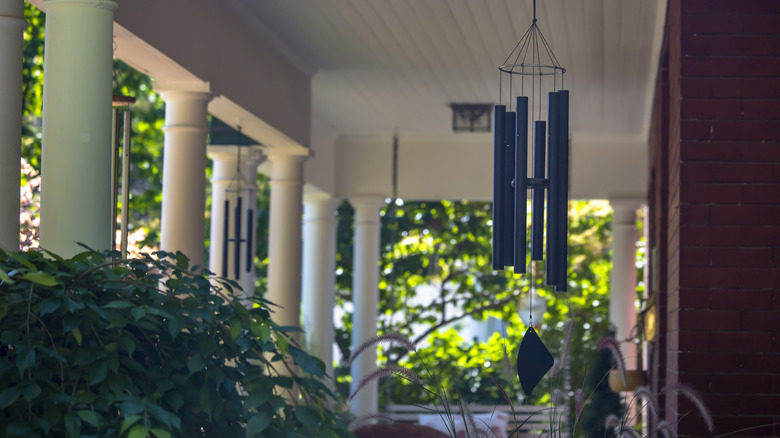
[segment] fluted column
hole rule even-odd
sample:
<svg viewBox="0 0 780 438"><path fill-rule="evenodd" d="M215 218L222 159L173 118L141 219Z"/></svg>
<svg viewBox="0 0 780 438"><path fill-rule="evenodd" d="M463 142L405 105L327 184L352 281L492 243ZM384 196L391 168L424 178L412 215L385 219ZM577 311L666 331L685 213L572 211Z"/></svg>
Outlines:
<svg viewBox="0 0 780 438"><path fill-rule="evenodd" d="M379 211L384 203L384 197L373 196L369 197L357 197L348 199L355 209L354 223L353 300L354 307L353 318L352 346L353 351L364 342L377 335L378 296L380 243L380 220ZM352 401L350 407L352 413L359 416L375 413L378 409L378 382L374 380L362 389ZM358 383L375 369L377 357L375 348L363 352L351 365L352 384L351 391L355 390Z"/></svg>
<svg viewBox="0 0 780 438"><path fill-rule="evenodd" d="M166 103L165 113L163 171L163 187L161 221L161 249L170 252L181 251L190 259L190 267L197 265L203 267L205 248L205 195L206 183L205 172L207 161L207 105L212 97L206 84L162 84L155 87Z"/></svg>
<svg viewBox="0 0 780 438"><path fill-rule="evenodd" d="M267 285L268 291L267 299L281 307L273 309L272 319L281 326L300 326L301 284L302 253L303 167L305 156L268 150L267 155L271 165L269 225L269 242L268 255L269 259Z"/></svg>
<svg viewBox="0 0 780 438"><path fill-rule="evenodd" d="M246 297L254 296L255 269L254 264L256 232L257 184L257 167L264 160L260 147L220 146L208 146L208 155L213 159L211 219L210 229L209 270L217 274L238 281ZM239 242L229 241L225 252L225 233L230 240L236 237L236 216L240 217L240 238L245 240ZM239 276L235 275L237 261ZM238 151L241 147L240 166ZM229 210L225 209L227 200ZM240 209L238 200L241 196ZM236 252L239 256L236 261ZM251 224L249 221L251 211Z"/></svg>
<svg viewBox="0 0 780 438"><path fill-rule="evenodd" d="M21 139L23 47L23 30L28 26L23 17L24 7L24 0L7 0L0 3L0 187L4 188L0 193L0 246L15 252L19 245L19 190L14 188L19 186Z"/></svg>
<svg viewBox="0 0 780 438"><path fill-rule="evenodd" d="M637 369L637 359L638 349L634 342L623 342L632 336L631 331L636 324L637 317L635 308L637 280L636 275L636 242L637 238L636 211L640 206L638 202L630 201L616 201L610 200L613 209L612 228L612 269L610 277L610 301L609 312L610 322L616 329L615 339L619 342L625 358L627 369Z"/></svg>
<svg viewBox="0 0 780 438"><path fill-rule="evenodd" d="M80 242L96 250L108 250L113 240L110 164L111 160L111 117L113 13L117 5L113 0L46 0L41 4L46 12L46 28L44 61L42 167L40 246L62 256L71 256L84 250L75 242Z"/></svg>
<svg viewBox="0 0 780 438"><path fill-rule="evenodd" d="M328 375L333 376L333 353L334 331L333 314L335 290L336 248L336 227L335 210L338 203L332 196L325 194L314 194L304 196L303 253L302 315L305 343L309 353L323 360Z"/></svg>

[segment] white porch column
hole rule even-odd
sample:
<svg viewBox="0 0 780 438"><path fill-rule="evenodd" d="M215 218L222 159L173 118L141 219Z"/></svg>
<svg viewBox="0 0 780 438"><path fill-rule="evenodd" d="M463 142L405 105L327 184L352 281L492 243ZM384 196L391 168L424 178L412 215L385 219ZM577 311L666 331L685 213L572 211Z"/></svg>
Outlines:
<svg viewBox="0 0 780 438"><path fill-rule="evenodd" d="M0 3L0 187L4 187L0 192L0 246L11 251L19 250L19 182L21 146L22 90L23 32L27 25L23 17L24 7L24 0L8 0Z"/></svg>
<svg viewBox="0 0 780 438"><path fill-rule="evenodd" d="M305 341L305 345L309 353L323 360L328 375L333 376L333 354L334 328L333 315L335 288L336 250L336 229L335 210L338 203L332 196L325 194L304 196L303 255L302 316Z"/></svg>
<svg viewBox="0 0 780 438"><path fill-rule="evenodd" d="M637 281L636 276L636 242L637 238L636 217L636 211L641 205L636 201L618 201L610 200L613 209L612 230L612 269L610 279L610 303L609 310L610 322L616 329L615 339L619 341L626 363L626 369L638 369L637 356L638 352L637 345L632 342L623 342L631 336L631 331L636 323L636 311L635 306Z"/></svg>
<svg viewBox="0 0 780 438"><path fill-rule="evenodd" d="M384 197L374 196L370 197L356 197L349 200L355 209L354 224L353 300L354 307L353 318L352 347L353 351L364 342L377 335L378 294L380 243L380 220L379 211L384 202ZM378 381L372 381L353 398L349 411L358 416L375 413L378 409ZM351 392L353 392L362 379L376 369L376 349L368 349L352 363L351 371L352 381Z"/></svg>
<svg viewBox="0 0 780 438"><path fill-rule="evenodd" d="M274 151L267 151L268 159L271 163L269 235L268 255L269 259L267 284L268 290L267 299L282 308L274 308L273 321L282 326L300 326L302 247L302 230L303 164L306 156Z"/></svg>
<svg viewBox="0 0 780 438"><path fill-rule="evenodd" d="M46 13L43 100L43 125L40 246L66 258L84 250L75 242L80 242L96 250L108 250L113 240L110 169L111 157L111 92L112 88L113 12L118 4L112 0L44 0L42 5Z"/></svg>
<svg viewBox="0 0 780 438"><path fill-rule="evenodd" d="M246 297L254 296L255 269L254 262L255 253L256 231L257 185L257 167L263 160L262 150L258 147L224 146L208 146L208 155L213 159L211 220L210 231L209 270L217 274L238 281ZM232 240L235 236L236 215L239 195L242 201L238 214L241 220L240 237L247 240L238 243L239 263L239 277L235 276L236 258L236 243L229 241L227 248L227 259L224 258L225 226L226 216L225 201L229 202L227 213L227 237ZM238 167L238 147L241 147L240 167ZM248 215L249 211L253 211L251 224Z"/></svg>
<svg viewBox="0 0 780 438"><path fill-rule="evenodd" d="M189 259L191 268L196 265L203 267L205 248L205 195L206 183L205 172L207 161L206 153L207 121L207 105L213 96L208 92L208 84L160 84L156 88L166 102L164 131L163 184L161 223L161 249L170 252L182 251Z"/></svg>

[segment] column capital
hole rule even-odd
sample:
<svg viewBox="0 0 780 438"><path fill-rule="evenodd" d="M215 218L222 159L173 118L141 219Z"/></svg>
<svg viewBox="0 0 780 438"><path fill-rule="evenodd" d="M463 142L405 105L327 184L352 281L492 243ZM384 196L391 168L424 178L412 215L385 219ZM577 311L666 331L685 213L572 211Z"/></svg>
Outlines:
<svg viewBox="0 0 780 438"><path fill-rule="evenodd" d="M186 96L187 95L208 97L209 101L212 97L212 95L209 82L193 80L191 81L168 81L156 82L154 85L154 90L162 96L164 100L168 100L168 98L174 98L178 95Z"/></svg>
<svg viewBox="0 0 780 438"><path fill-rule="evenodd" d="M26 28L28 24L24 18L24 0L13 0L9 1L0 2L0 25L9 26L18 26L21 30Z"/></svg>
<svg viewBox="0 0 780 438"><path fill-rule="evenodd" d="M271 164L271 184L285 181L290 182L303 183L303 164L307 157L306 155L284 152L273 149L265 149L266 156Z"/></svg>
<svg viewBox="0 0 780 438"><path fill-rule="evenodd" d="M628 198L613 198L608 200L613 211L613 215L612 222L613 226L618 225L628 225L635 226L636 216L636 211L643 206L646 202L645 200Z"/></svg>
<svg viewBox="0 0 780 438"><path fill-rule="evenodd" d="M103 9L113 11L117 8L118 4L113 0L43 0L41 4L44 11L47 12L53 7L78 7L98 9Z"/></svg>
<svg viewBox="0 0 780 438"><path fill-rule="evenodd" d="M367 221L372 222L379 222L379 211L385 203L386 197L379 195L361 195L357 196L348 197L348 200L355 210L355 222L363 222Z"/></svg>
<svg viewBox="0 0 780 438"><path fill-rule="evenodd" d="M209 145L207 148L207 154L212 157L213 160L238 160L238 149L241 148L241 161L257 162L258 165L264 161L266 157L264 156L262 147L258 146L221 145Z"/></svg>

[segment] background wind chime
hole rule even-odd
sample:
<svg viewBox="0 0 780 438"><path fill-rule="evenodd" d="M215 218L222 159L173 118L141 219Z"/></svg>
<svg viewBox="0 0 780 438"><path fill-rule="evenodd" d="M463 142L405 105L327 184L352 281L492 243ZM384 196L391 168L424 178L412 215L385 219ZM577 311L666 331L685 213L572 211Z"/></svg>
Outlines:
<svg viewBox="0 0 780 438"><path fill-rule="evenodd" d="M248 208L246 212L246 234L242 233L242 222L243 194L253 194L253 187L245 181L241 171L241 159L242 147L240 140L237 148L236 172L225 190L223 232L221 276L228 277L229 244L233 243L233 279L240 281L242 271L247 275L254 272L254 249L252 245L254 225L254 208ZM233 236L230 237L231 204L230 199L235 195L236 204L233 208ZM241 243L246 243L246 253L242 261ZM254 205L255 199L246 199L250 206ZM240 126L238 130L239 139L242 139Z"/></svg>
<svg viewBox="0 0 780 438"><path fill-rule="evenodd" d="M127 258L128 234L130 169L131 151L132 117L129 106L136 102L134 97L116 95L112 97L112 152L111 159L112 203L113 209L112 214L111 241L116 246L117 231L120 231L120 258ZM119 168L121 163L121 209L119 226L117 226L117 199L120 173ZM121 160L120 157L120 143L121 145Z"/></svg>
<svg viewBox="0 0 780 438"><path fill-rule="evenodd" d="M509 265L516 274L526 273L527 253L527 212L528 190L531 190L531 263L543 260L546 251L546 284L555 287L555 291L567 291L567 251L569 92L563 89L565 69L561 66L537 25L536 4L534 0L532 24L500 67L499 104L494 107L494 187L493 210L493 270L502 270ZM523 391L528 395L553 365L554 359L530 324L518 350L517 369ZM531 168L532 174L529 178L529 142L532 150ZM546 198L546 243L544 242L545 194ZM548 95L547 103L542 101L545 91ZM508 107L503 102L507 94Z"/></svg>

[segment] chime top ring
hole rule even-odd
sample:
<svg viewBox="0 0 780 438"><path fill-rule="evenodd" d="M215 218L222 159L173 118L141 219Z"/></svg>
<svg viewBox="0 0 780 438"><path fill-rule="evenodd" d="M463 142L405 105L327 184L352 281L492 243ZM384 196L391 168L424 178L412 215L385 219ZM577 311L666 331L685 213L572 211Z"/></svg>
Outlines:
<svg viewBox="0 0 780 438"><path fill-rule="evenodd" d="M560 66L540 64L506 64L498 67L500 71L512 75L535 76L558 75L562 75L566 73L566 69Z"/></svg>

